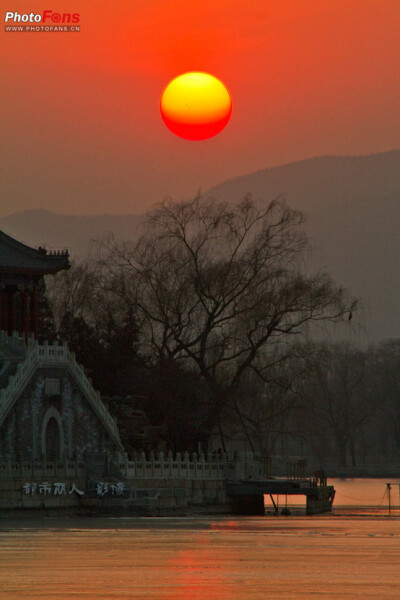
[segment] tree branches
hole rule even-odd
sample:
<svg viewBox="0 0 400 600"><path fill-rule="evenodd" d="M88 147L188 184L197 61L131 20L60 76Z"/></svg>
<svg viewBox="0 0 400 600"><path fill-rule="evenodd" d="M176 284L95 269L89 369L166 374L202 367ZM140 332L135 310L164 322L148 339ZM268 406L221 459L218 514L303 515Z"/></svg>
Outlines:
<svg viewBox="0 0 400 600"><path fill-rule="evenodd" d="M343 290L335 285L327 275L306 276L302 270L307 241L301 229L303 218L301 214L288 208L280 198L261 208L248 196L235 207L198 197L190 201L177 202L167 199L149 216L144 233L136 242L120 243L110 238L103 243L100 262L105 284L140 315L141 335L147 353L155 360L174 359L197 371L213 391L219 389L217 401L221 402L221 389L225 390L224 397L233 397L244 374L250 369L262 370L261 357L267 353L270 345L286 347L288 338L303 333L308 323L323 320L339 320L351 309Z"/></svg>

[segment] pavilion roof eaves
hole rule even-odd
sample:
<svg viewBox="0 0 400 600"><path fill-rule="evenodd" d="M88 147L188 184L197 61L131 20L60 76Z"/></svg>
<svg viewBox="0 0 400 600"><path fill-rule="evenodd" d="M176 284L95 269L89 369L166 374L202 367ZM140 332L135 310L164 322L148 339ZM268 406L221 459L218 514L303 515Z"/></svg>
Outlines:
<svg viewBox="0 0 400 600"><path fill-rule="evenodd" d="M68 251L49 252L44 248L33 248L23 243L18 241L0 230L0 272L4 273L33 274L51 274L70 267Z"/></svg>

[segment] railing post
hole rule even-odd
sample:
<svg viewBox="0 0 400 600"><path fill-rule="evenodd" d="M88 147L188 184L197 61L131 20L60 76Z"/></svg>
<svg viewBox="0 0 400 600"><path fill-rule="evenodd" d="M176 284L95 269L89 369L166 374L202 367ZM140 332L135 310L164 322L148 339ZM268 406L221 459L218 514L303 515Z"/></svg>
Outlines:
<svg viewBox="0 0 400 600"><path fill-rule="evenodd" d="M169 475L168 473L169 478L172 478L172 474L173 468L172 470L173 460L173 455L171 449L168 453L169 472Z"/></svg>
<svg viewBox="0 0 400 600"><path fill-rule="evenodd" d="M158 457L158 459L160 463L160 474L161 478L164 478L164 453L160 451Z"/></svg>
<svg viewBox="0 0 400 600"><path fill-rule="evenodd" d="M155 476L155 455L153 450L151 450L149 456L149 460L151 464L151 477L154 478Z"/></svg>
<svg viewBox="0 0 400 600"><path fill-rule="evenodd" d="M199 460L201 465L202 475L202 479L205 479L205 457L203 452L201 451L200 450Z"/></svg>
<svg viewBox="0 0 400 600"><path fill-rule="evenodd" d="M142 451L140 455L141 456L142 470L142 477L145 478L146 476L147 467L146 465L147 459L146 455L144 451Z"/></svg>
<svg viewBox="0 0 400 600"><path fill-rule="evenodd" d="M197 479L197 461L198 459L196 451L195 453L194 451L192 455L192 459L194 466L194 478Z"/></svg>
<svg viewBox="0 0 400 600"><path fill-rule="evenodd" d="M178 474L178 478L181 478L182 474L181 473L181 464L182 462L181 457L181 453L179 452L177 452L176 456L177 470Z"/></svg>

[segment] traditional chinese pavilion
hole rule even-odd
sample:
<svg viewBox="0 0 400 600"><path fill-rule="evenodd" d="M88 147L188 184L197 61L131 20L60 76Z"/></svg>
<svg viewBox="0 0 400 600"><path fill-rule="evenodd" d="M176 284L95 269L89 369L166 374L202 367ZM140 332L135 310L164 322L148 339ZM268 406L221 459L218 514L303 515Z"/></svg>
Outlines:
<svg viewBox="0 0 400 600"><path fill-rule="evenodd" d="M0 231L0 329L10 335L17 331L27 341L31 332L37 340L38 334L38 287L44 275L57 273L59 270L70 268L68 251L49 252L45 249L40 247L36 249L28 246Z"/></svg>
<svg viewBox="0 0 400 600"><path fill-rule="evenodd" d="M68 251L49 252L43 248L33 249L0 231L0 505L1 509L2 481L21 476L22 468L33 476L36 467L49 478L48 465L52 465L50 470L58 482L60 474L55 471L59 465L65 470L65 461L82 461L89 455L103 454L109 457L116 457L124 452L117 425L80 365L76 363L74 354L68 350L67 343L38 344L38 294L44 276L70 267Z"/></svg>

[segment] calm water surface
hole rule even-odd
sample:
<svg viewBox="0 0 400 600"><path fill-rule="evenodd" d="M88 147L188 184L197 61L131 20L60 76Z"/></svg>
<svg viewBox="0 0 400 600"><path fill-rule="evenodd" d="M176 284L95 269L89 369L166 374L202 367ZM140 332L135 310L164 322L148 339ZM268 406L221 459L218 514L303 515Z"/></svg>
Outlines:
<svg viewBox="0 0 400 600"><path fill-rule="evenodd" d="M332 516L306 517L295 512L289 517L218 518L188 517L183 518L55 519L9 521L0 519L0 599L87 600L111 599L240 600L270 599L305 600L313 598L336 599L400 599L400 512L394 511L389 518L385 496L385 481L336 482L338 506Z"/></svg>

